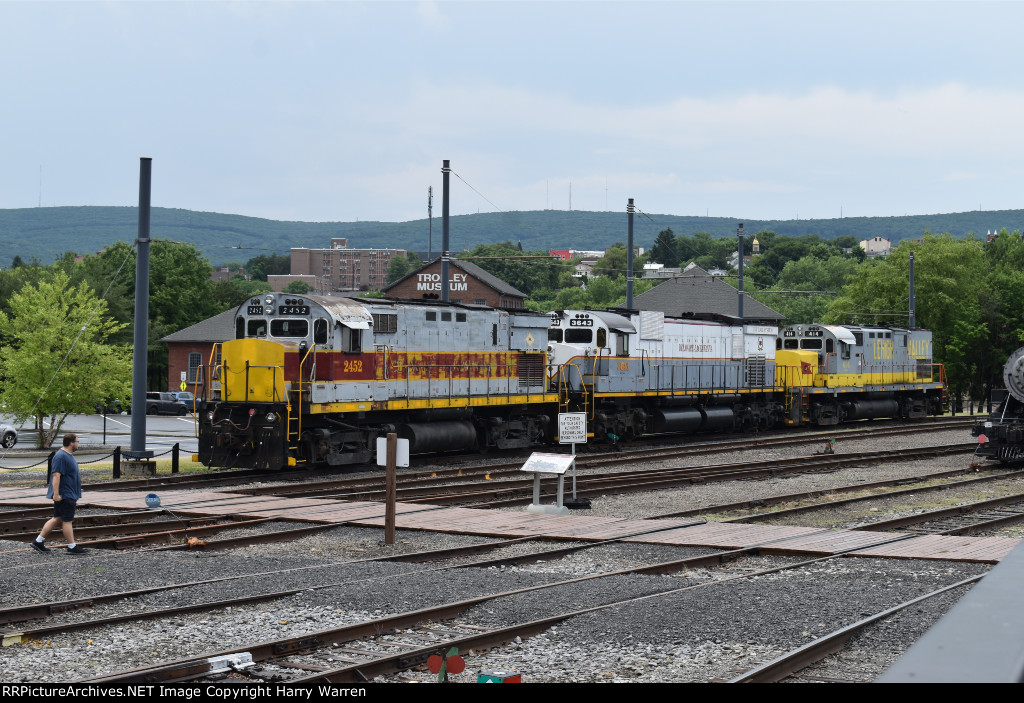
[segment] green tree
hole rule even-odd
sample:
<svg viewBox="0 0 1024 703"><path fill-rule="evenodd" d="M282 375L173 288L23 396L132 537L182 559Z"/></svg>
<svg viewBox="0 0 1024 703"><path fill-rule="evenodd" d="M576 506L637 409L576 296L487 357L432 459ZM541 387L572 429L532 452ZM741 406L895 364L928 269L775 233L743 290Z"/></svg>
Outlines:
<svg viewBox="0 0 1024 703"><path fill-rule="evenodd" d="M386 280L389 285L409 274L413 269L412 265L408 257L394 256L390 260L386 275Z"/></svg>
<svg viewBox="0 0 1024 703"><path fill-rule="evenodd" d="M167 385L167 347L159 341L162 337L201 321L240 302L225 307L216 293L224 293L224 288L216 288L210 280L212 268L207 259L192 245L155 238L150 247L150 282L148 348L147 363L149 388L162 389ZM131 244L117 242L98 255L85 257L75 270L98 294L105 295L112 317L125 325L115 343L129 343L133 342L136 254Z"/></svg>
<svg viewBox="0 0 1024 703"><path fill-rule="evenodd" d="M1024 241L1019 232L1008 233L1004 228L997 237L985 245L985 254L988 270L985 281L986 285L981 302L982 317L989 332L987 343L979 352L978 382L973 390L974 397L980 399L988 397L992 388L1003 386L1003 366L1008 356L1024 342L1024 307L1020 304L1024 296Z"/></svg>
<svg viewBox="0 0 1024 703"><path fill-rule="evenodd" d="M314 290L314 288L304 281L296 280L291 282L284 288L282 292L299 295L303 295Z"/></svg>
<svg viewBox="0 0 1024 703"><path fill-rule="evenodd" d="M625 244L619 241L606 251L605 256L598 260L593 269L593 277L604 276L614 278L618 276L625 276L627 272L627 250ZM646 255L634 256L633 263L634 278L639 279L643 274L643 266L646 261Z"/></svg>
<svg viewBox="0 0 1024 703"><path fill-rule="evenodd" d="M237 307L246 299L273 290L267 282L256 280L247 280L238 274L229 279L215 282L212 286L212 294L215 305L221 311Z"/></svg>
<svg viewBox="0 0 1024 703"><path fill-rule="evenodd" d="M110 345L109 341L123 326L106 315L106 302L98 298L86 282L71 287L69 275L59 269L53 271L37 284L26 285L11 297L12 315L0 311L0 334L6 342L0 349L0 375L6 380L0 389L0 396L8 411L20 419L34 417L38 431L38 447L49 448L70 413L91 412L96 401L111 397L128 398L131 384L131 357L129 347Z"/></svg>
<svg viewBox="0 0 1024 703"><path fill-rule="evenodd" d="M944 365L951 391L955 395L972 392L982 385L983 358L989 336L988 326L982 313L982 301L989 295L986 281L987 265L983 244L975 238L957 239L948 234L934 235L926 233L920 242L904 241L886 257L872 260L861 266L841 297L832 301L823 321L837 323L877 324L884 326L906 326L909 305L909 255L915 253L916 325L933 331L933 358Z"/></svg>
<svg viewBox="0 0 1024 703"><path fill-rule="evenodd" d="M250 274L253 279L266 282L268 275L285 275L290 274L291 270L290 263L290 255L279 255L275 254L270 256L264 255L259 255L248 260L245 265L246 271Z"/></svg>
<svg viewBox="0 0 1024 703"><path fill-rule="evenodd" d="M654 244L649 253L648 258L649 261L662 264L667 267L678 267L680 260L680 255L677 246L676 238L671 228L667 228L659 232Z"/></svg>
<svg viewBox="0 0 1024 703"><path fill-rule="evenodd" d="M832 240L835 246L841 249L847 248L852 249L860 247L857 238L853 235L841 235L836 237Z"/></svg>
<svg viewBox="0 0 1024 703"><path fill-rule="evenodd" d="M788 324L821 322L832 299L838 296L856 273L858 265L855 259L839 255L833 255L824 260L811 255L786 263L776 283L772 286L755 295L756 299L784 315Z"/></svg>
<svg viewBox="0 0 1024 703"><path fill-rule="evenodd" d="M548 252L543 250L524 252L509 241L501 244L479 245L470 251L458 256L475 264L529 296L536 291L557 290L563 285L568 285L571 277L572 267L569 263L555 257L551 257Z"/></svg>

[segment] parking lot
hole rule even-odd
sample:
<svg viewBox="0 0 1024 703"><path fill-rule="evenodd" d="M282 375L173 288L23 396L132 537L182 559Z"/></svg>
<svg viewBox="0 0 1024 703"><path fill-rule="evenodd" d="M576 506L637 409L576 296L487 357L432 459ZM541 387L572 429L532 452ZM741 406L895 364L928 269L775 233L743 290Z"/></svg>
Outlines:
<svg viewBox="0 0 1024 703"><path fill-rule="evenodd" d="M80 447L75 456L82 462L110 454L114 446L120 446L124 450L131 448L131 431L132 415L91 415L69 415L61 429L61 436L67 432L75 432L79 437ZM196 427L193 415L182 417L154 416L144 416L146 427L146 449L158 456L168 451L178 442L182 454L188 456L198 451L198 442L195 435ZM45 456L50 450L35 450L35 430L30 425L17 425L18 439L14 448L9 450L0 449L0 469L18 468L37 463L39 459L35 455ZM0 416L0 421L13 425L13 418ZM50 449L58 449L62 445L59 436Z"/></svg>

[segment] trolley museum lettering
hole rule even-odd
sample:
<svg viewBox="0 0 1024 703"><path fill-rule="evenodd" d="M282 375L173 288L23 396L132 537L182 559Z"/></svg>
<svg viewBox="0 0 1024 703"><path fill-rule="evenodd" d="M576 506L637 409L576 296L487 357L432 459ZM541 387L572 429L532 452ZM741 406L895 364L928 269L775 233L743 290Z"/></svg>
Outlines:
<svg viewBox="0 0 1024 703"><path fill-rule="evenodd" d="M437 273L421 273L417 275L417 283L416 290L421 291L441 291L441 276ZM468 274L462 274L456 273L451 275L449 282L449 290L454 291L468 291Z"/></svg>

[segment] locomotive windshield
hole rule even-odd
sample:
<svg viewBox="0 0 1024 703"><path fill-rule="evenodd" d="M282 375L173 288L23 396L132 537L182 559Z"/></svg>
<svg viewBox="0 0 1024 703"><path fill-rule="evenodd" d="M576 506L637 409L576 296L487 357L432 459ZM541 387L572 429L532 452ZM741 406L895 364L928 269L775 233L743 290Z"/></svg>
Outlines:
<svg viewBox="0 0 1024 703"><path fill-rule="evenodd" d="M273 319L270 325L270 332L272 337L306 337L308 334L308 321L303 319Z"/></svg>

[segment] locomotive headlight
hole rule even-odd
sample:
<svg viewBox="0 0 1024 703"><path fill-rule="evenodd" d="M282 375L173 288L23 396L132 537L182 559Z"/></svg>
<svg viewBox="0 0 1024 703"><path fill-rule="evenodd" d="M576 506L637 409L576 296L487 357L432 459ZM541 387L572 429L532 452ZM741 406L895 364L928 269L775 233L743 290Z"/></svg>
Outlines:
<svg viewBox="0 0 1024 703"><path fill-rule="evenodd" d="M211 410L206 413L206 422L212 424L214 415L214 412Z"/></svg>
<svg viewBox="0 0 1024 703"><path fill-rule="evenodd" d="M272 305L273 301L273 297L271 295L267 295L264 300L265 300L265 304L268 306Z"/></svg>
<svg viewBox="0 0 1024 703"><path fill-rule="evenodd" d="M266 421L269 423L275 423L278 418L277 414L273 412L268 412L266 416Z"/></svg>

